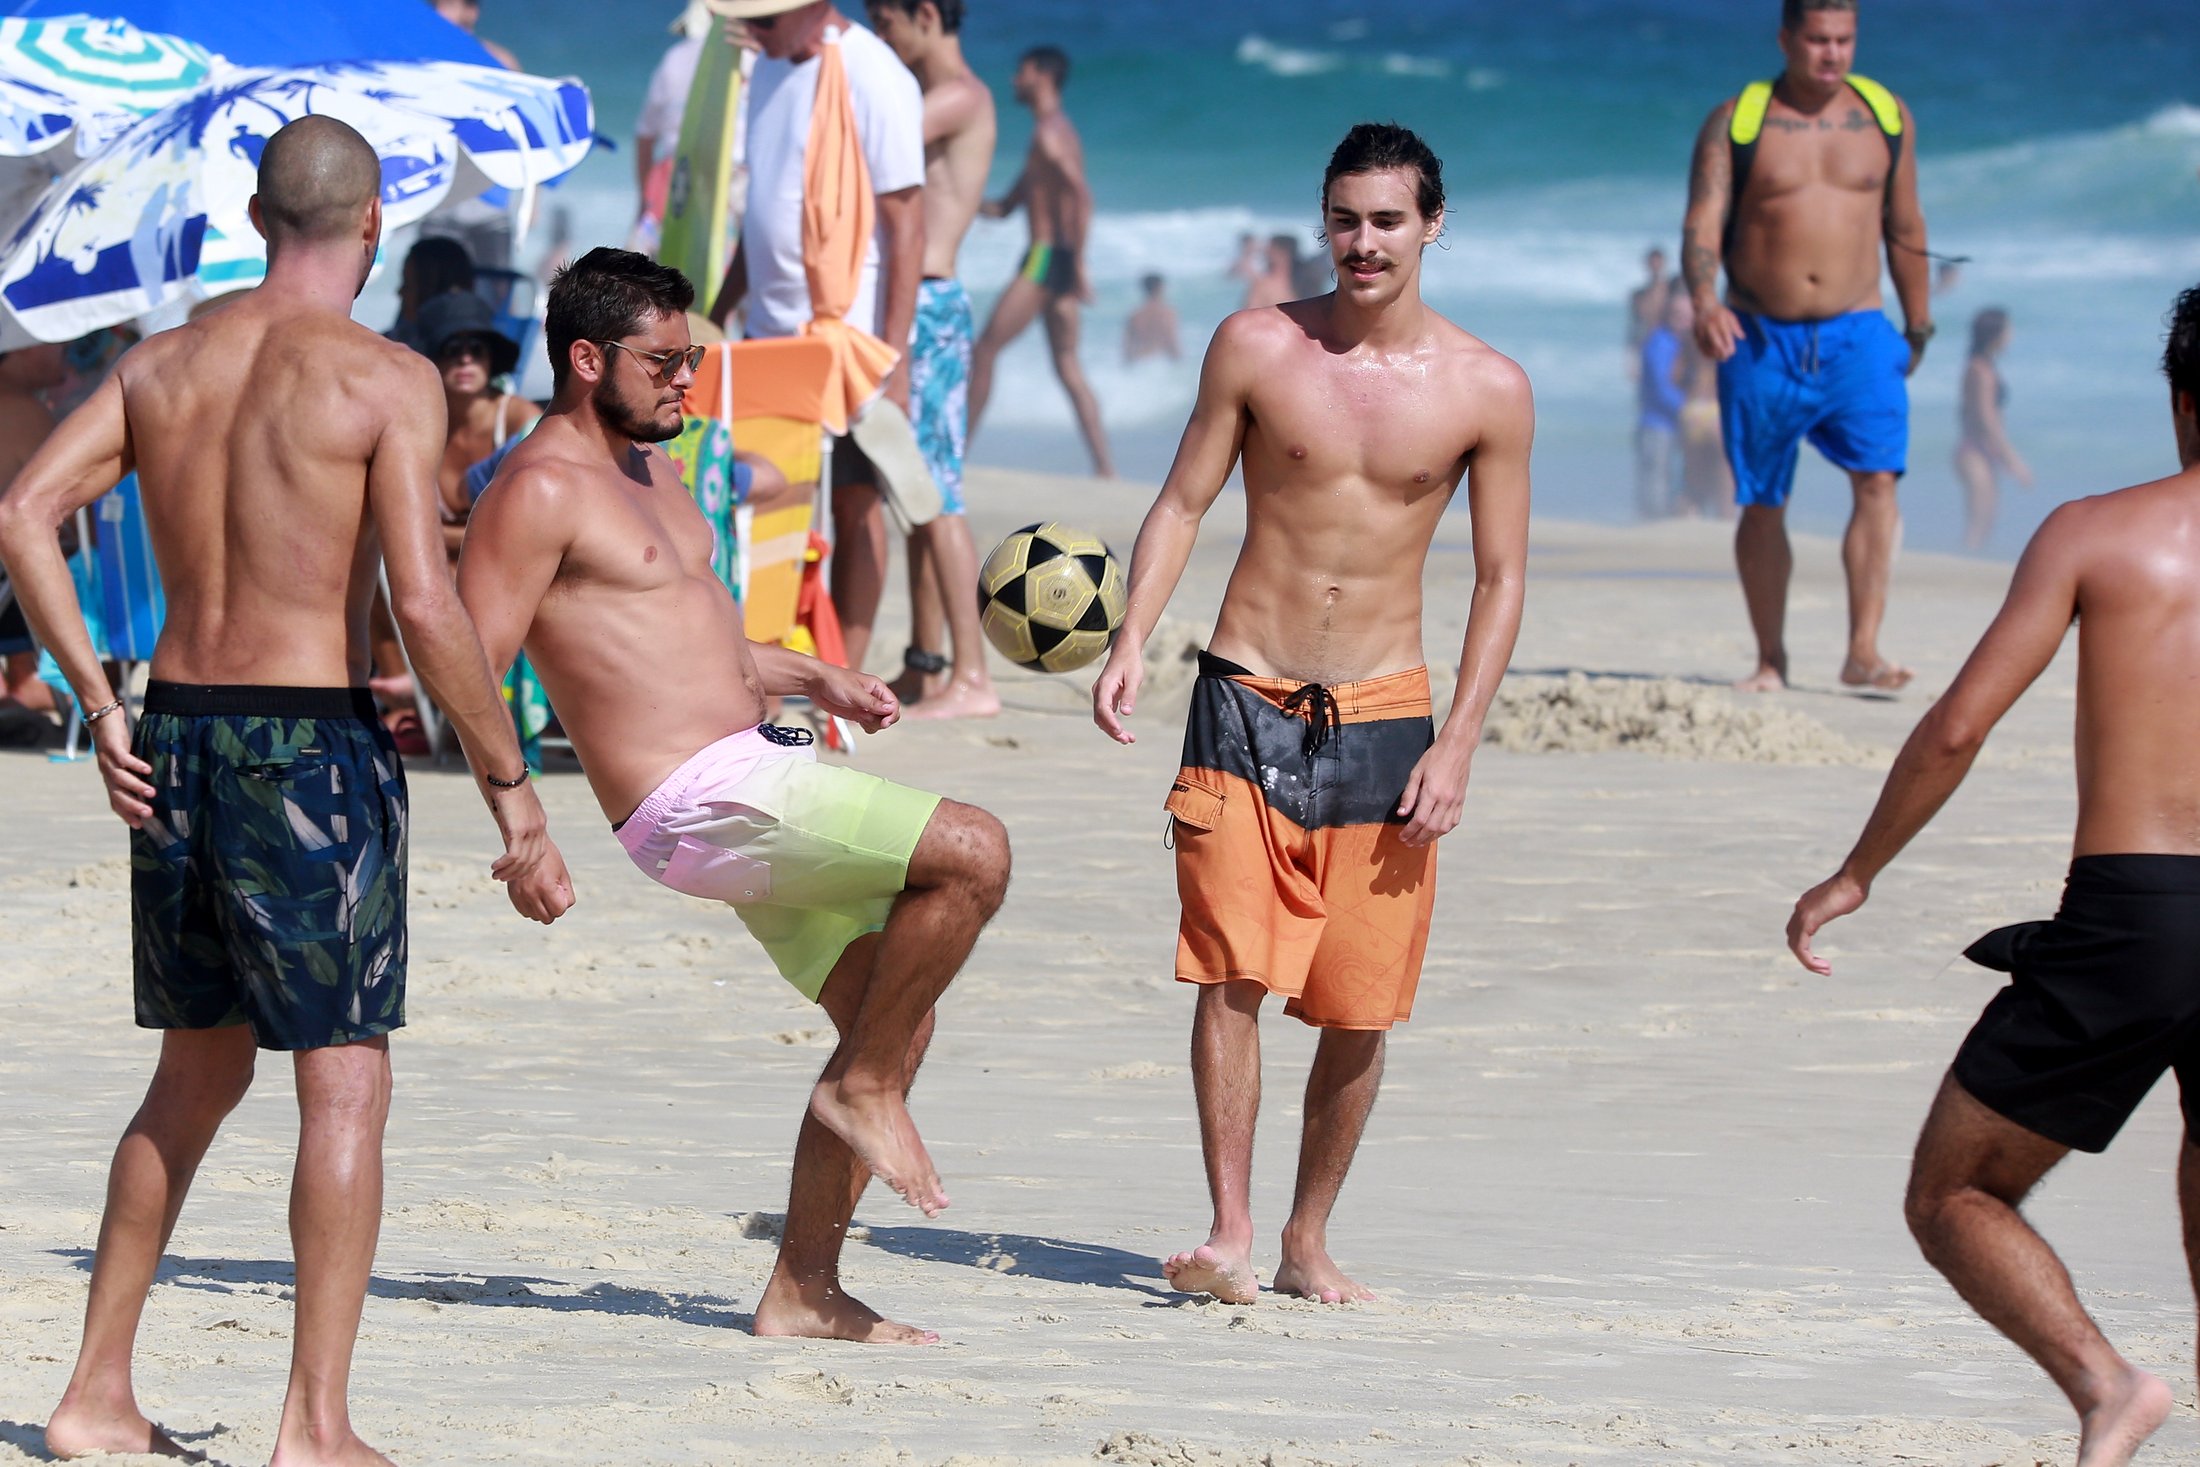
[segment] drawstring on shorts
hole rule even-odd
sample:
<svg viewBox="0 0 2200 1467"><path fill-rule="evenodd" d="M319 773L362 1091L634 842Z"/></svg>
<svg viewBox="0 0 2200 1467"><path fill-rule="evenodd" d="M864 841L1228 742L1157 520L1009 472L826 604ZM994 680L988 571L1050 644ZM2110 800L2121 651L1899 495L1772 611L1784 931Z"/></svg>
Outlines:
<svg viewBox="0 0 2200 1467"><path fill-rule="evenodd" d="M1341 728L1341 710L1334 694L1329 688L1317 682L1308 682L1285 697L1280 706L1285 712L1306 717L1309 725L1303 744L1303 754L1310 759L1326 744L1331 734Z"/></svg>

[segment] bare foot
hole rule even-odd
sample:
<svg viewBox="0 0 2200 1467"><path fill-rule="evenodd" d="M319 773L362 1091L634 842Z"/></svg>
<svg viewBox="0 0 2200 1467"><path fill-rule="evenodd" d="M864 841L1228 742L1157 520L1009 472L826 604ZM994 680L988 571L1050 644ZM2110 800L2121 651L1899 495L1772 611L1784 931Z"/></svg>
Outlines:
<svg viewBox="0 0 2200 1467"><path fill-rule="evenodd" d="M1869 665L1852 657L1845 662L1840 677L1841 683L1854 687L1865 687L1882 691L1895 691L1907 685L1914 677L1914 671L1882 659Z"/></svg>
<svg viewBox="0 0 2200 1467"><path fill-rule="evenodd" d="M936 1216L950 1204L913 1120L896 1092L867 1093L853 1088L845 1078L837 1082L820 1079L810 1101L810 1112L852 1148L871 1172L927 1217Z"/></svg>
<svg viewBox="0 0 2200 1467"><path fill-rule="evenodd" d="M816 1285L806 1290L775 1271L756 1310L752 1332L759 1337L788 1337L842 1340L863 1343L922 1345L939 1343L938 1333L893 1322L842 1291L836 1283Z"/></svg>
<svg viewBox="0 0 2200 1467"><path fill-rule="evenodd" d="M141 1414L133 1404L113 1409L95 1409L65 1401L53 1412L45 1431L45 1445L55 1458L65 1460L104 1454L132 1454L168 1457L194 1462L206 1462L206 1455L183 1447Z"/></svg>
<svg viewBox="0 0 2200 1467"><path fill-rule="evenodd" d="M1735 691L1756 693L1786 690L1787 684L1784 669L1770 664L1761 664L1754 674L1736 681L1731 686Z"/></svg>
<svg viewBox="0 0 2200 1467"><path fill-rule="evenodd" d="M1273 1287L1277 1292L1292 1294L1310 1301L1328 1304L1373 1302L1377 1295L1343 1273L1324 1250L1316 1250L1302 1257L1296 1257L1287 1251L1274 1276Z"/></svg>
<svg viewBox="0 0 2200 1467"><path fill-rule="evenodd" d="M2081 1434L2078 1467L2121 1467L2131 1461L2138 1448L2163 1424L2174 1404L2174 1394L2163 1381L2143 1371L2131 1368L2122 1386L2081 1416Z"/></svg>
<svg viewBox="0 0 2200 1467"><path fill-rule="evenodd" d="M1253 1304L1258 1300L1258 1279L1248 1254L1235 1251L1223 1252L1210 1243L1172 1256L1164 1262L1164 1272L1172 1287L1181 1292L1210 1295L1226 1304Z"/></svg>
<svg viewBox="0 0 2200 1467"><path fill-rule="evenodd" d="M286 1442L279 1440L268 1467L397 1467L388 1457L363 1442L354 1434L347 1432L344 1440L324 1446L307 1441Z"/></svg>
<svg viewBox="0 0 2200 1467"><path fill-rule="evenodd" d="M908 717L915 719L988 718L997 716L1001 705L997 694L989 682L951 681L944 689L908 709Z"/></svg>

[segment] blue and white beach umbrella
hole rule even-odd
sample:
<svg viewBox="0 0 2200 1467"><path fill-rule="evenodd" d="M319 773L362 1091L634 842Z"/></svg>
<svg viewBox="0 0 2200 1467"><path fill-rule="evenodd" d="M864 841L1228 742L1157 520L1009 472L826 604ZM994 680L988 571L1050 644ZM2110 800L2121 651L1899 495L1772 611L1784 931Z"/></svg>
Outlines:
<svg viewBox="0 0 2200 1467"><path fill-rule="evenodd" d="M593 109L585 87L492 68L445 62L395 63L350 62L277 70L239 70L217 63L207 86L131 123L49 186L0 247L0 351L34 340L65 341L181 301L194 301L252 284L265 273L264 247L246 212L264 143L283 125L306 114L332 115L356 127L381 156L385 231L416 222L441 203L500 187L525 196L580 164L593 142Z"/></svg>
<svg viewBox="0 0 2200 1467"><path fill-rule="evenodd" d="M106 147L128 123L207 86L221 61L199 45L179 37L146 33L125 21L73 16L55 19L0 18L0 227L13 224L55 177Z"/></svg>

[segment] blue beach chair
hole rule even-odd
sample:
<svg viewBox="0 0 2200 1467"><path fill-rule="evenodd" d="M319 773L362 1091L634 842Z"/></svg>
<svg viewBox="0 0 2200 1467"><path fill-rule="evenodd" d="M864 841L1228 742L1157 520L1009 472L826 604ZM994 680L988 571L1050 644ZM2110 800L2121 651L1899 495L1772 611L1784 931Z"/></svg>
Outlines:
<svg viewBox="0 0 2200 1467"><path fill-rule="evenodd" d="M165 618L165 598L152 549L135 472L95 503L91 514L78 516L80 549L75 562L79 595L103 659L118 663L117 691L133 721L139 714L133 692L138 668L150 661ZM71 701L64 752L54 758L71 760L81 757L82 711ZM67 691L56 666L46 680Z"/></svg>

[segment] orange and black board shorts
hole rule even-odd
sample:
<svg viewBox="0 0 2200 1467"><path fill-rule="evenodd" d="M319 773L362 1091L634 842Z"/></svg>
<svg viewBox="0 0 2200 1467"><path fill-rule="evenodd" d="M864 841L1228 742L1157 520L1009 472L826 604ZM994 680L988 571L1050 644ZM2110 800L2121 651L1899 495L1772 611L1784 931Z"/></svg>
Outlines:
<svg viewBox="0 0 2200 1467"><path fill-rule="evenodd" d="M1425 668L1334 686L1252 675L1235 664L1203 652L1187 725L1183 764L1168 799L1183 912L1176 963L1178 980L1202 985L1248 979L1287 999L1286 1013L1323 1028L1382 1030L1408 1018L1424 957L1434 895L1435 845L1406 846L1396 810L1415 765L1433 742L1431 700Z"/></svg>

